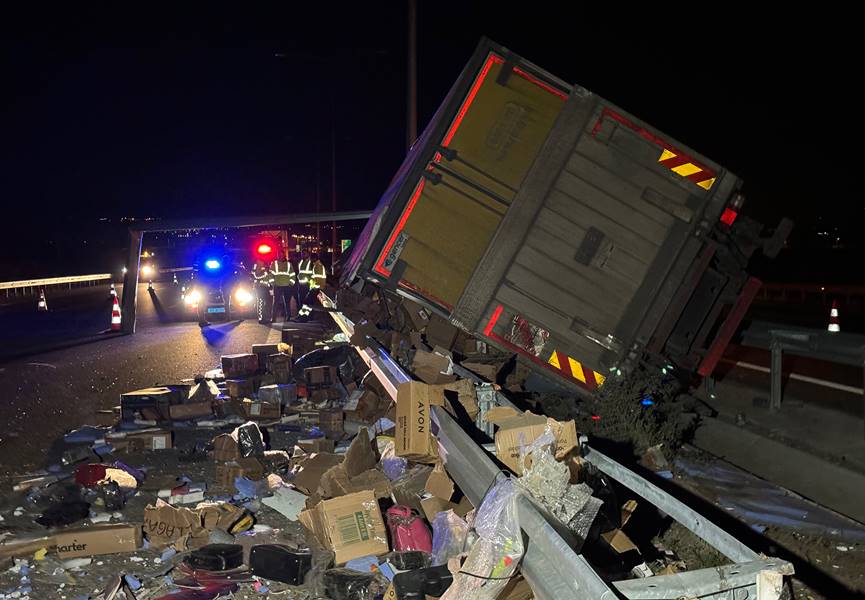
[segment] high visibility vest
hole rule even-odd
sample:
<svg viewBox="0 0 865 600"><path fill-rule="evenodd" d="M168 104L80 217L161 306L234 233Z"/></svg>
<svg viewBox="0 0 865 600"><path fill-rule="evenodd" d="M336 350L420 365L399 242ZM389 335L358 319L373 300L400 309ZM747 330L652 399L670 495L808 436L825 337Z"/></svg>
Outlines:
<svg viewBox="0 0 865 600"><path fill-rule="evenodd" d="M270 273L267 268L262 265L255 264L253 268L252 275L255 283L262 283L260 284L270 283L271 278Z"/></svg>
<svg viewBox="0 0 865 600"><path fill-rule="evenodd" d="M296 281L296 277L294 269L290 261L284 260L277 260L272 263L271 271L273 277L272 281L275 286L282 287L295 285Z"/></svg>
<svg viewBox="0 0 865 600"><path fill-rule="evenodd" d="M317 289L322 287L326 282L326 270L324 265L320 261L316 261L313 266L313 271L310 284L310 289Z"/></svg>
<svg viewBox="0 0 865 600"><path fill-rule="evenodd" d="M299 281L301 285L306 285L310 284L310 280L313 274L313 268L311 259L302 259L299 263L298 267L299 273Z"/></svg>

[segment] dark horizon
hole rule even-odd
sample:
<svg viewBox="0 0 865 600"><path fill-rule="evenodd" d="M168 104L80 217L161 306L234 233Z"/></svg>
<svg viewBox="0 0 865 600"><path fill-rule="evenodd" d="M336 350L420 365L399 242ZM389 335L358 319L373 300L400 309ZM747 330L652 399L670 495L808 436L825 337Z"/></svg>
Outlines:
<svg viewBox="0 0 865 600"><path fill-rule="evenodd" d="M331 126L335 134L337 209L372 209L402 160L406 143L406 3L381 4L371 7L281 8L235 12L185 7L167 14L143 15L119 7L114 13L93 7L31 15L10 15L6 20L2 69L7 83L0 116L4 136L2 178L6 217L20 225L2 239L2 257L26 256L21 244L98 217L151 216L164 218L311 211L331 208ZM739 174L745 181L745 211L770 225L789 215L798 223L794 241L812 237L822 228L841 227L846 243L858 244L865 211L837 149L845 136L847 82L845 37L834 28L831 43L802 44L803 31L819 32L818 22L764 22L736 15L649 26L647 21L537 3L518 16L491 3L418 2L418 127L422 130L483 35L493 39L568 82L584 86Z"/></svg>

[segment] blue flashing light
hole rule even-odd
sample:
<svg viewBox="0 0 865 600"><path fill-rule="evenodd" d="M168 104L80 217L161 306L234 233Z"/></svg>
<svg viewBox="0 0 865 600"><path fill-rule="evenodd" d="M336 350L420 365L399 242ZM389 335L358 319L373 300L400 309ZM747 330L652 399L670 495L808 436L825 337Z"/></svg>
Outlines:
<svg viewBox="0 0 865 600"><path fill-rule="evenodd" d="M646 406L646 407L654 405L654 401L649 397L645 397L645 398L641 400L641 405Z"/></svg>
<svg viewBox="0 0 865 600"><path fill-rule="evenodd" d="M213 259L209 259L205 261L205 267L209 270L216 270L220 268L221 264L219 260Z"/></svg>

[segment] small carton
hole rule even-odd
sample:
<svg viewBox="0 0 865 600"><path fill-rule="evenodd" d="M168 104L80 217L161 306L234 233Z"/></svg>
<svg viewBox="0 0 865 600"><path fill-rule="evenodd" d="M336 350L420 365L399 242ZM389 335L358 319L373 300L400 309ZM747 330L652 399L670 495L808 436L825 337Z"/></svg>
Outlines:
<svg viewBox="0 0 865 600"><path fill-rule="evenodd" d="M267 364L267 357L272 354L280 353L280 343L275 343L271 344L265 343L263 344L253 344L251 349L253 354L257 355L259 370L264 370ZM281 345L285 346L287 345L283 344Z"/></svg>
<svg viewBox="0 0 865 600"><path fill-rule="evenodd" d="M456 380L456 376L452 373L453 365L451 359L443 355L419 349L415 353L410 370L420 379L427 384L442 384L452 382Z"/></svg>
<svg viewBox="0 0 865 600"><path fill-rule="evenodd" d="M241 379L253 375L258 368L258 355L249 353L247 354L241 354L225 355L221 357L221 362L223 374L226 379Z"/></svg>
<svg viewBox="0 0 865 600"><path fill-rule="evenodd" d="M449 501L453 495L455 487L453 482L445 471L443 464L439 462L434 467L427 480L424 488L425 492L443 500Z"/></svg>
<svg viewBox="0 0 865 600"><path fill-rule="evenodd" d="M519 475L523 475L520 463L520 450L529 445L542 435L547 427L550 427L556 440L555 458L562 461L578 444L575 424L573 420L562 422L528 412L520 413L508 407L496 407L487 412L487 420L499 427L495 434L496 455L499 460ZM527 466L531 465L527 458Z"/></svg>
<svg viewBox="0 0 865 600"><path fill-rule="evenodd" d="M255 402L246 398L243 402L245 414L251 419L255 420L274 419L279 419L282 414L281 405L264 402Z"/></svg>
<svg viewBox="0 0 865 600"><path fill-rule="evenodd" d="M395 454L416 462L433 463L438 460L438 451L437 444L431 432L431 407L435 405L440 406L444 405L444 394L439 390L426 384L412 381L401 384L397 390Z"/></svg>
<svg viewBox="0 0 865 600"><path fill-rule="evenodd" d="M221 462L229 462L241 458L241 455L238 443L230 434L219 434L212 441L214 447L213 454L214 460Z"/></svg>
<svg viewBox="0 0 865 600"><path fill-rule="evenodd" d="M152 387L124 393L120 395L121 417L122 421L132 421L137 419L154 420L169 420L169 407L184 400L183 395L176 390L168 387Z"/></svg>
<svg viewBox="0 0 865 600"><path fill-rule="evenodd" d="M487 381L495 383L497 378L497 375L501 365L499 364L489 364L477 362L469 362L467 361L460 364L465 368L473 372Z"/></svg>
<svg viewBox="0 0 865 600"><path fill-rule="evenodd" d="M292 378L292 361L290 353L279 353L271 354L266 357L266 371L274 378L275 383L286 384L291 382Z"/></svg>
<svg viewBox="0 0 865 600"><path fill-rule="evenodd" d="M389 552L387 536L379 507L373 491L363 491L320 502L314 508L300 512L299 521L311 531L325 547L335 552L335 564L341 565L352 559L372 555L380 555Z"/></svg>
<svg viewBox="0 0 865 600"><path fill-rule="evenodd" d="M243 398L252 397L254 394L254 384L252 379L230 379L225 381L228 395L232 398Z"/></svg>
<svg viewBox="0 0 865 600"><path fill-rule="evenodd" d="M63 559L137 551L142 545L142 526L137 524L108 524L104 525L96 525L80 528L61 530L54 534L56 553L59 558Z"/></svg>
<svg viewBox="0 0 865 600"><path fill-rule="evenodd" d="M313 401L318 402L331 399L331 391L333 387L338 381L338 372L335 366L319 366L305 369L304 374L308 395Z"/></svg>
<svg viewBox="0 0 865 600"><path fill-rule="evenodd" d="M319 428L325 433L327 437L340 437L344 432L344 417L343 410L339 408L333 409L325 409L320 411L319 416Z"/></svg>
<svg viewBox="0 0 865 600"><path fill-rule="evenodd" d="M314 438L310 439L298 440L297 445L303 450L308 453L333 453L335 448L335 442L333 439L321 438Z"/></svg>
<svg viewBox="0 0 865 600"><path fill-rule="evenodd" d="M305 457L302 461L298 461L295 467L296 474L292 482L295 487L308 495L315 493L319 486L323 474L332 467L341 463L345 459L343 455L332 454L322 452Z"/></svg>
<svg viewBox="0 0 865 600"><path fill-rule="evenodd" d="M172 420L187 420L213 415L213 401L206 401L204 402L196 402L192 403L175 405L170 407L169 413Z"/></svg>
<svg viewBox="0 0 865 600"><path fill-rule="evenodd" d="M297 399L297 388L295 384L273 384L260 387L258 391L258 397L259 401L286 406L296 403Z"/></svg>
<svg viewBox="0 0 865 600"><path fill-rule="evenodd" d="M431 524L439 512L451 510L460 517L464 518L466 514L474 508L471 504L467 497L463 496L459 503L444 500L435 496L429 495L420 500L421 511Z"/></svg>
<svg viewBox="0 0 865 600"><path fill-rule="evenodd" d="M242 477L255 481L263 479L265 474L263 465L258 459L252 457L248 458L239 458L230 462L221 462L216 464L215 485L221 489L234 489L234 484L236 477Z"/></svg>
<svg viewBox="0 0 865 600"><path fill-rule="evenodd" d="M198 512L184 507L175 507L163 501L158 499L155 505L147 505L144 510L143 519L143 528L145 536L153 546L162 547L172 544L180 551L199 547L208 543L209 533L203 526L201 516Z"/></svg>
<svg viewBox="0 0 865 600"><path fill-rule="evenodd" d="M142 431L140 432L128 432L124 438L117 439L110 442L112 446L115 450L133 453L147 451L163 450L172 448L172 432L168 431Z"/></svg>
<svg viewBox="0 0 865 600"><path fill-rule="evenodd" d="M428 343L432 346L440 346L447 349L453 349L459 330L444 318L436 314L432 314L425 331Z"/></svg>

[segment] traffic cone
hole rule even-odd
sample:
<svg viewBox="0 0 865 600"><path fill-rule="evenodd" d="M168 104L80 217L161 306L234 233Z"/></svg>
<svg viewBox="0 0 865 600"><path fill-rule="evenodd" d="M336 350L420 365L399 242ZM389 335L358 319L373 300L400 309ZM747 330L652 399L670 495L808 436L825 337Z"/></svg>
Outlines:
<svg viewBox="0 0 865 600"><path fill-rule="evenodd" d="M45 300L44 290L40 290L40 296L37 307L37 310L41 312L42 311L46 311L48 310L47 305L46 298Z"/></svg>
<svg viewBox="0 0 865 600"><path fill-rule="evenodd" d="M116 298L117 296L117 294L114 283L112 281L110 288L110 296Z"/></svg>
<svg viewBox="0 0 865 600"><path fill-rule="evenodd" d="M121 331L121 314L119 302L117 297L115 295L113 302L112 314L111 319L111 331Z"/></svg>
<svg viewBox="0 0 865 600"><path fill-rule="evenodd" d="M153 283L152 281L149 281L147 289L148 292L152 292L154 290Z"/></svg>
<svg viewBox="0 0 865 600"><path fill-rule="evenodd" d="M181 286L181 300L185 300L186 293L186 289L185 286Z"/></svg>
<svg viewBox="0 0 865 600"><path fill-rule="evenodd" d="M829 322L827 330L830 332L840 332L840 326L839 315L838 302L837 300L833 300L830 311Z"/></svg>

